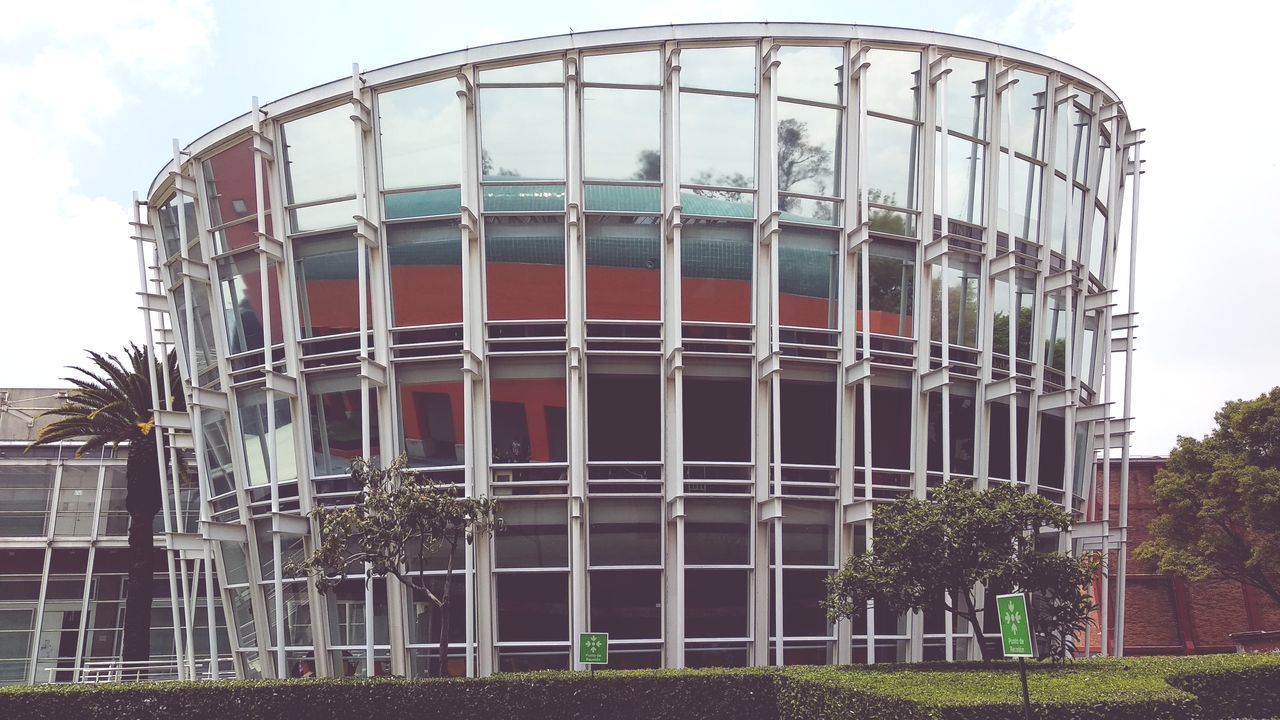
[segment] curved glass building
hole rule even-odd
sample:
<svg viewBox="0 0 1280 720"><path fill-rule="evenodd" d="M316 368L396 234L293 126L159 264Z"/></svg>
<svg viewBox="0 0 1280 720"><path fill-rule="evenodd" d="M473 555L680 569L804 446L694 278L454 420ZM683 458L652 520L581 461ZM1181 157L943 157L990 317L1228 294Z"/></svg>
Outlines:
<svg viewBox="0 0 1280 720"><path fill-rule="evenodd" d="M180 149L136 208L144 313L153 344L177 346L190 389L189 414L159 413L174 457L194 449L201 502L170 502L168 545L185 562L215 562L239 675L425 674L436 656L434 607L393 581L351 578L324 596L285 568L315 542L312 508L352 501L349 461L400 455L441 482L500 499L504 530L468 549L455 576L450 673L572 667L571 640L581 631L609 632L613 667L905 661L976 656L967 630L941 610L900 617L870 609L854 622L829 623L818 605L828 574L874 542L873 505L916 495L951 478L1019 485L1083 514L1095 460L1126 462L1132 313L1114 289L1135 241L1121 211L1137 202L1138 137L1115 94L1098 78L1047 56L949 34L862 26L778 23L669 26L566 35L469 49L364 72L260 106ZM1074 536L1043 538L1067 551L1123 549L1122 519L1082 517ZM443 558L408 570L443 580Z"/></svg>

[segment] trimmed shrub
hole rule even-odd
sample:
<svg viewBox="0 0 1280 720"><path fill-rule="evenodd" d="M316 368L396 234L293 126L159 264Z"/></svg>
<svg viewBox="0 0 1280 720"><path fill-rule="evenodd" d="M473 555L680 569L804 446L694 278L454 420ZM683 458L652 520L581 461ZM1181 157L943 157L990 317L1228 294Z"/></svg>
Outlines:
<svg viewBox="0 0 1280 720"><path fill-rule="evenodd" d="M1195 695L1201 707L1202 718L1255 718L1280 716L1280 654L1261 655L1235 655L1213 656L1215 662L1208 658L1195 669L1186 668L1171 673L1166 679L1172 686Z"/></svg>

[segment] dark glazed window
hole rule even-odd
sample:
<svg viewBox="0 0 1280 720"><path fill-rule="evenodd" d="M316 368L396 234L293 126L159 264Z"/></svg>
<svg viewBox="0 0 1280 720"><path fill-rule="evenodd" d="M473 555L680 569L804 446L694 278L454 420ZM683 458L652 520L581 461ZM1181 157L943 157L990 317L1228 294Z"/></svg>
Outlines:
<svg viewBox="0 0 1280 720"><path fill-rule="evenodd" d="M590 575L590 626L592 632L607 632L611 639L658 639L661 635L661 570L635 570L617 571L591 570Z"/></svg>
<svg viewBox="0 0 1280 720"><path fill-rule="evenodd" d="M500 568L567 568L569 563L566 503L562 500L534 501L509 501L502 505L502 528L494 537L496 566Z"/></svg>
<svg viewBox="0 0 1280 720"><path fill-rule="evenodd" d="M722 365L689 365L683 377L684 443L684 457L685 461L745 462L750 460L752 419L751 414L751 381L746 375L747 367L740 363L726 363Z"/></svg>
<svg viewBox="0 0 1280 720"><path fill-rule="evenodd" d="M970 385L958 385L950 391L950 473L970 476L974 472L975 414L974 388ZM928 471L941 472L943 468L942 392L932 392L929 396L928 441Z"/></svg>
<svg viewBox="0 0 1280 720"><path fill-rule="evenodd" d="M911 426L913 416L910 388L873 385L871 394L872 430L872 462L876 469L909 470L912 466Z"/></svg>
<svg viewBox="0 0 1280 720"><path fill-rule="evenodd" d="M500 573L495 576L497 599L498 642L569 641L569 585L567 572L547 573Z"/></svg>
<svg viewBox="0 0 1280 720"><path fill-rule="evenodd" d="M740 638L750 636L748 612L750 593L750 572L744 569L691 569L685 571L685 629L687 638Z"/></svg>
<svg viewBox="0 0 1280 720"><path fill-rule="evenodd" d="M1056 413L1041 413L1040 418L1040 440L1037 481L1040 486L1063 489L1065 462L1065 449L1064 418Z"/></svg>
<svg viewBox="0 0 1280 720"><path fill-rule="evenodd" d="M662 510L658 500L631 498L590 498L589 503L589 562L592 567L602 567L626 565L661 565Z"/></svg>
<svg viewBox="0 0 1280 720"><path fill-rule="evenodd" d="M785 369L781 385L781 406L780 410L782 462L788 464L811 465L834 465L836 452L837 391L834 378L822 380L819 372L805 373L806 377L788 377Z"/></svg>
<svg viewBox="0 0 1280 720"><path fill-rule="evenodd" d="M415 467L463 465L466 459L462 371L458 365L448 362L398 366L396 376L396 384L399 404L401 439L401 449L408 457L410 465Z"/></svg>
<svg viewBox="0 0 1280 720"><path fill-rule="evenodd" d="M657 361L630 359L593 358L589 361L587 385L588 410L587 415L588 459L592 461L656 461L661 459L661 433L662 389Z"/></svg>
<svg viewBox="0 0 1280 720"><path fill-rule="evenodd" d="M563 357L548 358L495 358L490 363L490 411L493 463L564 462L567 458L566 382Z"/></svg>
<svg viewBox="0 0 1280 720"><path fill-rule="evenodd" d="M587 223L586 246L586 318L591 319L624 320L659 320L661 316L661 219L655 216L589 216ZM622 191L630 191L636 188L617 188Z"/></svg>
<svg viewBox="0 0 1280 720"><path fill-rule="evenodd" d="M750 563L751 521L751 509L748 502L736 499L687 498L685 502L686 513L685 532L685 561L687 566L704 565L746 565Z"/></svg>
<svg viewBox="0 0 1280 720"><path fill-rule="evenodd" d="M388 253L393 323L397 328L462 322L462 296L463 292L461 232L457 220L428 223L391 224L387 226Z"/></svg>

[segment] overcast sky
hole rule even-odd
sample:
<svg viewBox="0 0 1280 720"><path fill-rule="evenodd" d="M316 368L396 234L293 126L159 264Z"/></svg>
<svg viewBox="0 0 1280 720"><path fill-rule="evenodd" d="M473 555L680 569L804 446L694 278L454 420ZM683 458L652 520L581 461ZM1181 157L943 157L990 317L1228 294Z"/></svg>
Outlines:
<svg viewBox="0 0 1280 720"><path fill-rule="evenodd" d="M1280 311L1275 300L1280 268L1280 229L1275 213L1280 189L1280 151L1273 137L1279 96L1270 89L1279 6L1254 0L1220 0L1211 4L1114 0L1000 0L969 7L949 1L889 2L793 0L782 5L751 0L659 0L636 3L568 2L488 2L481 11L470 3L317 2L72 1L7 5L0 23L0 138L0 214L8 224L0 240L0 387L55 385L86 348L110 351L142 335L134 249L128 226L132 191L144 192L171 153L171 137L185 142L248 110L252 94L267 101L350 74L352 61L371 68L475 45L553 34L640 25L733 20L814 21L903 26L960 33L1047 53L1096 74L1120 94L1135 125L1146 127L1137 288L1140 317L1135 365L1136 453L1164 454L1178 435L1207 433L1215 410L1224 400L1257 395L1280 382Z"/></svg>

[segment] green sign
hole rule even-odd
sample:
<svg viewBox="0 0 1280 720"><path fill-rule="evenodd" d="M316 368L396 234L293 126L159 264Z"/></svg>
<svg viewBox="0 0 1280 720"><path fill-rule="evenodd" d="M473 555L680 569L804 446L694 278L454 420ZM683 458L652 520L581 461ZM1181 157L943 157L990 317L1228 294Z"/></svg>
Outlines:
<svg viewBox="0 0 1280 720"><path fill-rule="evenodd" d="M582 664L608 664L608 633L579 633L578 646L578 662Z"/></svg>
<svg viewBox="0 0 1280 720"><path fill-rule="evenodd" d="M1034 656L1034 649L1031 636L1030 621L1027 610L1026 594L1014 594L998 595L996 599L1003 646L1003 654L1008 657L1030 658Z"/></svg>

